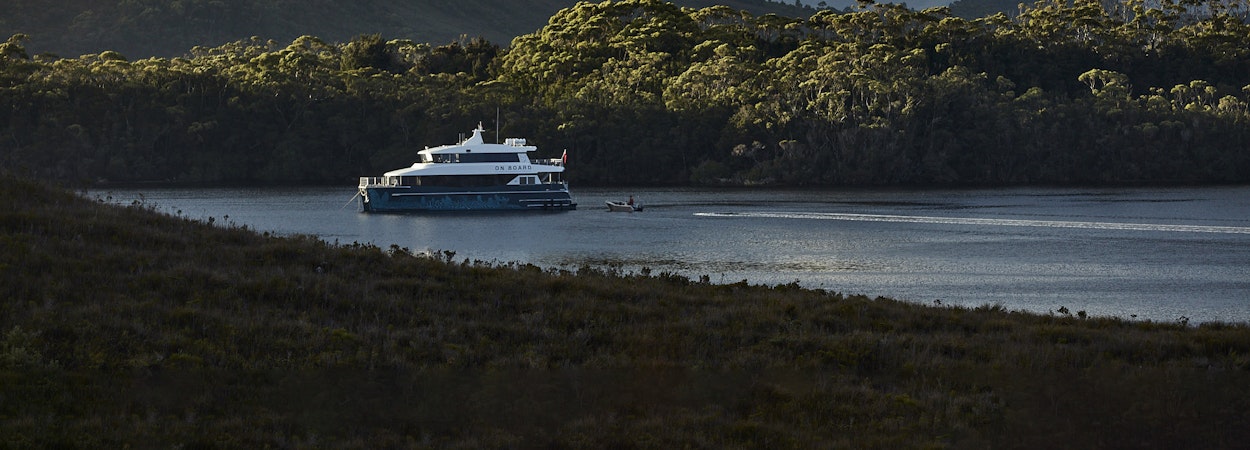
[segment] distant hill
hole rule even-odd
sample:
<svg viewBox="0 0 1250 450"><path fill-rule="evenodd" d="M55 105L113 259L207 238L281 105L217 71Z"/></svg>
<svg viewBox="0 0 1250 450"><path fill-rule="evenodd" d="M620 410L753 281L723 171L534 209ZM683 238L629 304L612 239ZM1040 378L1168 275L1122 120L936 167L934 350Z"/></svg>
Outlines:
<svg viewBox="0 0 1250 450"><path fill-rule="evenodd" d="M1002 12L1012 17L1020 13L1020 4L1031 5L1035 2L1031 0L957 0L950 4L953 15L967 19L973 19L987 16Z"/></svg>
<svg viewBox="0 0 1250 450"><path fill-rule="evenodd" d="M441 44L479 36L505 47L517 36L539 30L558 11L576 4L577 0L486 0L471 2L444 0L387 1L383 0L184 0L176 2L163 0L5 0L11 4L0 16L0 41L16 33L28 34L27 48L32 54L47 53L68 57L111 50L133 59L155 56L170 57L183 55L196 45L214 46L255 36L287 42L301 35L312 35L328 41L344 42L363 34L379 34L388 39L408 39L418 42ZM761 0L675 0L677 5L700 8L719 4L758 15L770 13L790 17L807 17L816 11L812 8Z"/></svg>
<svg viewBox="0 0 1250 450"><path fill-rule="evenodd" d="M949 6L953 15L968 19L973 19L990 15L1001 12L1011 15L1018 14L1020 3L1031 4L1036 0L897 0L877 0L878 3L896 3L903 4L913 9L919 10L934 7ZM857 0L798 0L804 7L823 8L830 8L840 10L846 10L857 5ZM794 3L775 0L781 3L792 4Z"/></svg>
<svg viewBox="0 0 1250 450"><path fill-rule="evenodd" d="M819 8L823 7L841 10L858 5L856 0L799 0L799 4L808 7ZM945 6L951 4L951 0L878 0L877 3L895 3L904 4L913 9L923 9L940 6ZM771 0L781 3L794 5L794 0L788 2L779 0Z"/></svg>

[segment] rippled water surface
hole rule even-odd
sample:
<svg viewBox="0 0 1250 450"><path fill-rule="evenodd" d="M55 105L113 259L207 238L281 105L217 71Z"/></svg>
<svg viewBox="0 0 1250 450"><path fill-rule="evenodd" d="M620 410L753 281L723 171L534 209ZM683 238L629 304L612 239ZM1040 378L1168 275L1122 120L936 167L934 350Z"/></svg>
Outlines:
<svg viewBox="0 0 1250 450"><path fill-rule="evenodd" d="M125 204L138 200L172 214L246 226L261 231L312 234L334 243L368 242L384 247L396 245L418 251L454 251L457 260L518 261L549 267L611 266L626 271L674 272L696 279L706 275L712 282L789 283L851 294L883 295L918 302L975 306L987 304L1044 313L1065 307L1074 312L1156 320L1225 321L1250 322L1250 187L1093 189L1012 189L933 191L887 190L789 191L761 190L627 190L573 189L579 210L553 213L489 213L402 215L363 214L353 199L353 186L336 188L164 189L91 191L87 195ZM641 213L608 213L603 201L622 199L631 193L644 203Z"/></svg>

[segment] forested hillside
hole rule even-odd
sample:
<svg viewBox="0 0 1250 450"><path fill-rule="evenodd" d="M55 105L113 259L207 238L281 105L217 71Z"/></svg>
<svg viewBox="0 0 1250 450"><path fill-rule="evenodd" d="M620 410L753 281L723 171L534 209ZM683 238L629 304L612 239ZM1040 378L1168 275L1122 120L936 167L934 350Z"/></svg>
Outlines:
<svg viewBox="0 0 1250 450"><path fill-rule="evenodd" d="M1167 2L1149 8L1138 1L1105 6L1097 1L1039 2L1015 17L997 15L971 20L951 16L945 8L915 11L896 5L870 5L851 13L823 11L804 19L754 15L723 7L688 9L653 0L577 4L558 13L536 32L518 37L509 48L481 40L437 46L373 35L338 44L307 35L288 42L249 40L192 49L189 57L128 60L114 51L63 59L31 56L19 34L0 46L0 163L18 173L69 181L259 182L353 182L354 178L409 164L420 147L446 143L483 120L491 130L498 110L504 135L529 137L548 157L569 150L569 179L578 184L698 184L795 185L1100 183L1218 183L1250 181L1250 28L1239 11L1210 4L1204 9Z"/></svg>
<svg viewBox="0 0 1250 450"><path fill-rule="evenodd" d="M514 37L540 29L554 13L575 4L577 0L477 0L473 1L421 0L388 1L372 0L6 0L0 14L0 39L18 33L28 35L27 47L33 53L50 53L70 57L83 54L115 51L131 59L184 56L193 46L215 46L255 36L287 42L303 35L313 35L330 42L346 42L358 35L380 34L391 38L438 44L480 37L505 47ZM674 0L677 5L700 8L720 4L762 15L772 13L790 17L804 17L814 12L809 8L763 0Z"/></svg>

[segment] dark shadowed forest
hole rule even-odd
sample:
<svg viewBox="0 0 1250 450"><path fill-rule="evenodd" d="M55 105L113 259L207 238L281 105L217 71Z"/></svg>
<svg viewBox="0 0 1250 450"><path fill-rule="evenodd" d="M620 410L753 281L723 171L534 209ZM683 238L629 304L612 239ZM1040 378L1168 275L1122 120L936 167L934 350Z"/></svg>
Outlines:
<svg viewBox="0 0 1250 450"><path fill-rule="evenodd" d="M579 4L556 13L545 26L504 46L478 38L438 45L365 34L341 43L306 35L285 43L261 38L191 48L187 57L131 59L112 51L65 58L29 54L19 34L0 45L0 164L19 174L69 182L276 183L351 183L354 178L409 164L418 148L447 143L482 121L506 135L527 137L551 157L569 150L571 182L583 184L914 185L1126 183L1221 183L1250 181L1250 130L1246 96L1250 95L1250 32L1243 5L1222 3L1038 2L1014 17L1001 14L970 20L952 16L945 8L916 11L892 4L867 4L853 12L820 11L806 18L751 14L725 7L692 9L652 0Z"/></svg>

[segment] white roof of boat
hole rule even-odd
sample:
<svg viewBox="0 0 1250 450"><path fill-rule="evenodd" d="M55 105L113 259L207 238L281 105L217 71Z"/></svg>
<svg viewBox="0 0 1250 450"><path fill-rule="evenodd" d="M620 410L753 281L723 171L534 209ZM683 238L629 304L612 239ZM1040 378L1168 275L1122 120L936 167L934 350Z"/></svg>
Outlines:
<svg viewBox="0 0 1250 450"><path fill-rule="evenodd" d="M458 144L450 145L444 145L432 148L427 148L418 152L422 154L477 153L518 153L536 150L534 146L526 145L525 140L520 138L508 138L504 144L485 143L482 137L483 129L479 123L478 128L474 129L471 137Z"/></svg>

